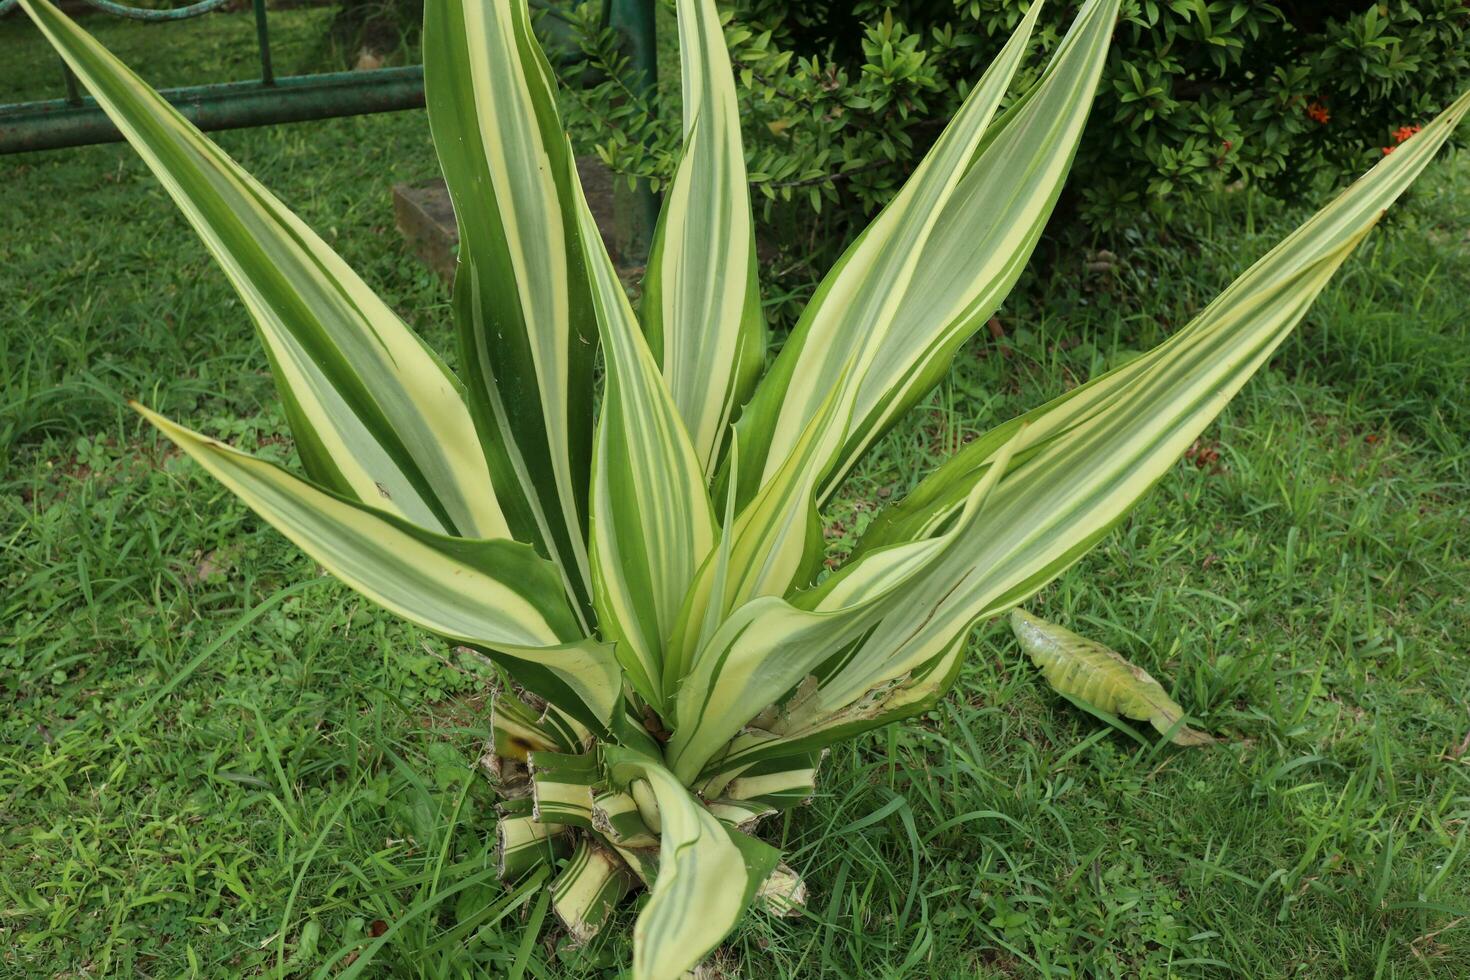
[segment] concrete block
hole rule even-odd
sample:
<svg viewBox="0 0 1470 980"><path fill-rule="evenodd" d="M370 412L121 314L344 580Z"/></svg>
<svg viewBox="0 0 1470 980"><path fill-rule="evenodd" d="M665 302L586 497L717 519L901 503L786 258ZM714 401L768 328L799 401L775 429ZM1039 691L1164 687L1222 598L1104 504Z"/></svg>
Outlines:
<svg viewBox="0 0 1470 980"><path fill-rule="evenodd" d="M442 178L422 185L396 185L393 189L395 222L416 255L448 283L453 281L458 243L456 221L450 197ZM623 243L615 213L614 177L598 158L591 156L577 157L577 166L588 202L614 262L623 276L636 271L622 260Z"/></svg>

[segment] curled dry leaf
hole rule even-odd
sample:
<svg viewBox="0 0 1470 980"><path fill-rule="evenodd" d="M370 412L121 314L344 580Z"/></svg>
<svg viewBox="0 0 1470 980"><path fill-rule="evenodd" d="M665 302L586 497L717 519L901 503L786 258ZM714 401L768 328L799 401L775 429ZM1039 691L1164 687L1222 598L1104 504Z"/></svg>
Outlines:
<svg viewBox="0 0 1470 980"><path fill-rule="evenodd" d="M1102 711L1149 723L1179 746L1213 745L1217 740L1208 734L1181 724L1186 712L1150 674L1107 647L1026 612L1018 607L1011 611L1010 624L1024 651L1042 671L1049 684L1060 693L1080 700Z"/></svg>

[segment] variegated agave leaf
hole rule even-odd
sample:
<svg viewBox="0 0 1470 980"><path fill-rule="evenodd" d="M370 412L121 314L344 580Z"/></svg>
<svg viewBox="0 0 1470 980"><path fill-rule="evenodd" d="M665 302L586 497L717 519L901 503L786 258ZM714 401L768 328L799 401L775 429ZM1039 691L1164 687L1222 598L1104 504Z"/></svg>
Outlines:
<svg viewBox="0 0 1470 980"><path fill-rule="evenodd" d="M728 444L728 424L735 411L745 403L765 361L766 332L757 279L754 229L739 122L739 106L728 54L713 0L680 4L679 37L682 56L683 153L661 213L643 286L642 324L652 354L662 371L691 439L695 457L705 473L713 475Z"/></svg>
<svg viewBox="0 0 1470 980"><path fill-rule="evenodd" d="M25 4L28 13L156 175L236 288L265 348L302 462L315 482L342 495L435 532L468 537L508 537L507 524L460 385L439 359L401 320L316 234L127 68L45 0Z"/></svg>
<svg viewBox="0 0 1470 980"><path fill-rule="evenodd" d="M744 453L737 479L742 502L772 477L798 444L829 391L837 387L853 351L861 352L848 402L832 423L843 429L837 448L811 463L819 469L820 495L825 496L865 449L942 377L955 350L989 317L1019 276L1054 206L1086 120L1096 80L1102 68L1119 5L1110 0L1088 0L1040 78L1003 112L999 109L1025 53L1041 4L1033 4L1011 39L901 191L848 250L818 288L786 345L739 419Z"/></svg>
<svg viewBox="0 0 1470 980"><path fill-rule="evenodd" d="M1023 650L1042 672L1050 686L1059 693L1079 700L1103 712L1147 722L1180 746L1214 745L1216 738L1184 725L1185 711L1167 693L1157 680L1110 648L1028 613L1017 606L1010 614L1011 628Z"/></svg>
<svg viewBox="0 0 1470 980"><path fill-rule="evenodd" d="M570 147L558 121L551 71L532 32L526 3L437 1L425 5L424 53L426 100L435 143L457 216L460 246L453 304L470 404L512 528L518 538L538 544L564 571L568 586L583 604L590 604L591 576L585 541L592 426L593 371L598 339L582 252L601 240L584 241L574 202L580 188Z"/></svg>
<svg viewBox="0 0 1470 980"><path fill-rule="evenodd" d="M649 901L635 927L634 976L650 978L674 978L697 965L733 927L780 861L777 850L720 823L669 770L650 757L618 747L606 746L602 754L611 783L624 789L640 783L653 798L661 841L658 872Z"/></svg>
<svg viewBox="0 0 1470 980"><path fill-rule="evenodd" d="M798 695L782 708L778 730L731 728L729 748L701 763L702 776L813 748L922 708L954 678L964 637L976 621L1008 611L1078 560L1149 490L1289 334L1335 271L1393 202L1424 168L1470 107L1469 92L1243 274L1193 322L1151 352L1031 413L999 426L947 463L868 532L849 562L800 604L831 602L849 580L861 581L867 560L954 535L967 522L953 546L935 550L879 623L808 671L817 681L802 691L792 679L782 691ZM765 637L770 651L785 651L790 638ZM992 483L981 509L973 513L976 490Z"/></svg>
<svg viewBox="0 0 1470 980"><path fill-rule="evenodd" d="M576 614L567 600L554 566L525 544L513 541L451 538L429 532L405 520L318 488L274 465L234 450L136 405L138 411L211 474L337 578L382 607L448 639L480 649L513 672L528 689L557 704L581 724L606 733L620 708L621 678L610 648L581 632Z"/></svg>

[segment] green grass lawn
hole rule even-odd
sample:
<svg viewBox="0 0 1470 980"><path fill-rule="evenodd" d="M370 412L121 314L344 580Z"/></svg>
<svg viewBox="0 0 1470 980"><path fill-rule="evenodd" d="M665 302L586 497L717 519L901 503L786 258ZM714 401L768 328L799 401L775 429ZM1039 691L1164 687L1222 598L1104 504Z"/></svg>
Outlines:
<svg viewBox="0 0 1470 980"><path fill-rule="evenodd" d="M251 80L261 76L254 18L249 15L214 15L170 23L149 25L112 16L88 15L79 22L154 87L177 86ZM0 104L65 97L62 64L48 46L38 42L37 33L22 12L0 20ZM325 63L328 52L323 40L334 11L331 7L309 7L268 13L273 64L278 75L343 68Z"/></svg>
<svg viewBox="0 0 1470 980"><path fill-rule="evenodd" d="M1187 752L1115 729L1052 694L998 621L980 627L960 686L934 713L834 751L814 803L765 829L812 886L807 917L774 921L754 913L715 958L725 977L1470 977L1470 154L1439 162L1412 197L1346 266L1294 337L1133 516L1028 608L1113 646L1149 670L1226 745ZM568 949L531 892L506 894L492 878L493 801L473 767L487 728L487 671L422 633L386 618L330 579L136 418L123 401L134 396L205 432L288 463L295 454L246 313L158 186L125 147L93 147L0 159L0 926L0 976L308 976L356 961L365 976L613 977L630 956L622 929L583 952ZM830 515L835 551L960 440L1167 336L1307 211L1266 208L1237 194L1200 217L1200 246L1135 246L1111 270L1081 254L1049 258L1002 313L1006 339L981 338L962 350L950 379L860 469ZM392 226L389 187L435 171L424 115L407 113L220 134L219 142L282 196L439 348L450 348L447 290L408 255ZM0 48L18 50L28 27L0 23ZM175 85L194 78L186 59L153 80Z"/></svg>

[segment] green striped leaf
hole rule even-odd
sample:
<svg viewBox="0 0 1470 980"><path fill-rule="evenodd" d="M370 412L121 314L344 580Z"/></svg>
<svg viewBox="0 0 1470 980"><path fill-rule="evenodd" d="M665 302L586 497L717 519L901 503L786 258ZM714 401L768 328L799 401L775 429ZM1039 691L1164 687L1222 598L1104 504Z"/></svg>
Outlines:
<svg viewBox="0 0 1470 980"><path fill-rule="evenodd" d="M426 6L424 45L426 99L434 140L458 218L460 247L453 304L469 398L509 521L518 536L541 544L562 567L574 596L590 602L590 573L584 544L597 336L581 253L584 247L603 247L595 232L586 242L573 211L579 184L572 153L558 118L551 72L531 30L527 1L436 0Z"/></svg>
<svg viewBox="0 0 1470 980"><path fill-rule="evenodd" d="M533 812L537 820L546 823L563 824L589 830L593 829L592 812L594 787L601 779L596 757L590 753L568 754L545 751L530 752L528 760L532 789Z"/></svg>
<svg viewBox="0 0 1470 980"><path fill-rule="evenodd" d="M581 945L591 941L600 931L619 901L631 891L637 881L626 864L614 853L585 837L578 842L567 863L552 884L552 907L576 944Z"/></svg>
<svg viewBox="0 0 1470 980"><path fill-rule="evenodd" d="M748 830L763 817L809 802L815 794L816 777L823 751L804 755L767 758L743 767L738 771L727 771L720 778L701 787L701 795L711 799L709 809L723 822L742 830ZM761 724L758 717L753 726Z"/></svg>
<svg viewBox="0 0 1470 980"><path fill-rule="evenodd" d="M449 639L481 649L512 672L529 690L558 704L594 728L605 730L622 697L619 670L607 646L581 636L576 616L566 600L555 568L527 545L507 540L488 541L450 538L311 485L280 468L201 435L135 404L134 408L246 504L341 581L390 612Z"/></svg>
<svg viewBox="0 0 1470 980"><path fill-rule="evenodd" d="M695 587L706 602L720 602L708 612L723 615L740 604L762 596L781 596L793 589L809 585L819 569L824 546L821 521L817 506L817 492L825 469L823 463L840 444L845 428L840 420L855 387L854 357L780 468L762 486L732 525L730 553L721 577L724 581L723 595L712 591L706 596L702 580Z"/></svg>
<svg viewBox="0 0 1470 980"><path fill-rule="evenodd" d="M650 757L609 744L603 748L603 760L611 784L624 787L642 781L656 800L661 841L658 868L649 899L634 927L634 980L675 980L694 966L732 930L764 880L777 865L779 856L773 848L724 827L697 801L670 771Z"/></svg>
<svg viewBox="0 0 1470 980"><path fill-rule="evenodd" d="M643 284L642 321L648 341L691 437L697 459L705 474L715 472L731 415L747 398L764 363L766 332L758 288L754 230L741 137L739 108L730 61L713 0L678 0L678 20L682 68L684 151L674 177L667 190Z"/></svg>
<svg viewBox="0 0 1470 980"><path fill-rule="evenodd" d="M659 843L658 837L645 823L636 801L630 794L616 790L603 789L594 794L591 820L593 828L615 846L626 848L642 848L657 847Z"/></svg>
<svg viewBox="0 0 1470 980"><path fill-rule="evenodd" d="M806 716L835 718L922 666L941 662L976 621L1006 611L1066 569L1103 537L1171 466L1292 330L1332 275L1388 207L1422 170L1470 107L1469 93L1254 265L1191 323L1164 344L1096 383L998 428L944 466L920 490L921 506L879 531L878 542L858 550L854 568L866 557L892 551L895 526L951 537L957 514L964 518L976 487L997 480L986 505L952 547L904 586L914 598L821 670L821 681Z"/></svg>
<svg viewBox="0 0 1470 980"><path fill-rule="evenodd" d="M725 511L719 529L719 540L699 569L694 581L687 590L671 636L665 648L663 670L665 689L673 692L682 683L694 655L717 631L729 607L729 585L731 558L735 524L735 496L733 484L726 487ZM733 431L729 459L737 461L739 452L738 438ZM668 717L669 723L677 723L671 712Z"/></svg>
<svg viewBox="0 0 1470 980"><path fill-rule="evenodd" d="M25 0L26 11L160 181L225 272L253 320L265 348L302 461L313 479L338 493L429 530L468 538L510 537L461 387L442 362L318 236L118 60L45 0Z"/></svg>
<svg viewBox="0 0 1470 980"><path fill-rule="evenodd" d="M1120 7L1114 0L1085 5L1041 77L992 124L924 244L912 278L863 379L847 441L823 491L829 493L868 448L946 375L957 350L991 317L1014 286L1033 253L1065 184L1089 115L1093 99L1080 95L1096 90Z"/></svg>
<svg viewBox="0 0 1470 980"><path fill-rule="evenodd" d="M573 848L573 834L568 826L542 823L536 820L532 811L532 802L528 797L502 801L497 807L498 819L496 829L496 858L497 878L508 884L514 883L544 864L549 865L570 853Z"/></svg>
<svg viewBox="0 0 1470 980"><path fill-rule="evenodd" d="M758 718L737 735L713 764L711 782L716 786L754 766L768 765L795 752L813 752L885 725L921 714L935 706L957 678L967 647L967 632L936 657L871 686L854 700L840 685L824 685L821 678L830 677L841 665L825 665L797 690L791 699L775 708L770 719Z"/></svg>
<svg viewBox="0 0 1470 980"><path fill-rule="evenodd" d="M585 251L606 364L605 392L598 421L592 480L591 549L595 600L601 634L611 642L634 690L658 710L664 710L667 689L663 676L664 646L674 630L690 582L712 548L717 528L703 475L677 408L651 354L606 251L600 244ZM579 193L576 209L586 235L595 235L594 218Z"/></svg>
<svg viewBox="0 0 1470 980"><path fill-rule="evenodd" d="M773 760L744 770L726 785L722 794L722 799L760 802L781 810L808 802L814 795L819 756L805 756L794 759Z"/></svg>
<svg viewBox="0 0 1470 980"><path fill-rule="evenodd" d="M925 305L939 290L926 276L939 257L924 258L932 238L953 247L961 224L975 221L972 182L977 174L990 172L981 148L1011 145L987 130L1024 55L1040 6L1036 3L905 188L851 248L824 281L738 425L742 452L734 486L743 505L736 528L725 610L762 595L781 595L808 585L819 568L823 547L817 506L845 449L862 429L871 376L894 367L895 349L912 352L926 347L941 324L915 321L908 311ZM1101 8L1096 1L1082 16L1038 88L1048 96L1079 72L1095 74L1109 36L1097 26ZM1060 165L1045 172L1059 189L1077 134L1046 129L1028 140ZM996 303L1015 277L997 285L984 269L975 282L992 285ZM969 242L955 254L972 263L977 253ZM972 282L951 269L942 285ZM931 369L941 372L945 365L930 357ZM964 331L944 334L958 344ZM1078 50L1090 57L1077 67Z"/></svg>
<svg viewBox="0 0 1470 980"><path fill-rule="evenodd" d="M775 475L803 438L805 429L849 369L855 376L836 423L844 427L838 448L817 461L821 496L826 494L870 444L942 377L956 348L992 313L1019 276L1058 197L1092 101L1078 94L1094 90L1117 14L1118 0L1088 0L1042 77L998 119L995 114L1026 51L1040 5L1035 4L939 140L898 194L827 275L739 422L745 452L738 477L742 504Z"/></svg>
<svg viewBox="0 0 1470 980"><path fill-rule="evenodd" d="M799 594L790 602L770 595L754 599L736 609L697 656L678 693L674 714L679 720L664 752L670 767L679 778L692 785L748 723L797 687L811 673L890 619L908 620L912 610L934 600L913 586L927 578L930 569L965 541L967 532L981 515L1004 467L997 467L990 478L976 483L955 526L943 535L874 551L839 571L816 589Z"/></svg>
<svg viewBox="0 0 1470 980"><path fill-rule="evenodd" d="M1080 700L1102 712L1148 722L1179 746L1214 745L1214 737L1184 725L1185 711L1167 693L1156 679L1109 648L1026 612L1017 606L1010 613L1011 628L1023 650L1044 675L1052 688L1063 695Z"/></svg>

